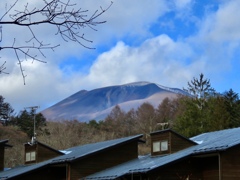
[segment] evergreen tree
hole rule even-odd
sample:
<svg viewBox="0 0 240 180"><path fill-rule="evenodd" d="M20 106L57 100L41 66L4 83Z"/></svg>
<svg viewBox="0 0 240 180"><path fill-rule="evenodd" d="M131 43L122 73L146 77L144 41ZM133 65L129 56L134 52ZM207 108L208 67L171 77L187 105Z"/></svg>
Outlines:
<svg viewBox="0 0 240 180"><path fill-rule="evenodd" d="M230 117L230 122L229 127L231 128L235 127L239 127L240 125L240 102L239 98L238 93L235 93L231 88L230 90L224 93L224 99L225 105Z"/></svg>
<svg viewBox="0 0 240 180"><path fill-rule="evenodd" d="M205 114L203 114L201 109L196 105L196 99L188 97L182 97L178 99L179 103L178 112L178 116L177 116L173 126L174 129L181 134L187 137L191 137L204 132L205 130L206 123L205 120Z"/></svg>
<svg viewBox="0 0 240 180"><path fill-rule="evenodd" d="M202 73L199 75L199 79L195 78L195 77L189 82L188 83L188 88L184 90L186 90L197 99L196 103L197 103L200 109L202 109L208 97L213 96L211 95L215 94L215 90L211 87L211 84L209 79L204 79L204 75Z"/></svg>
<svg viewBox="0 0 240 180"><path fill-rule="evenodd" d="M210 80L208 79L204 79L204 75L201 73L198 79L194 77L192 81L188 82L188 87L187 91L193 96L191 97L185 97L179 98L179 103L180 105L178 111L178 117L176 118L176 122L174 126L174 128L178 131L184 133L182 134L189 137L208 131L209 123L209 121L213 119L209 119L208 99L215 96L215 90L211 87Z"/></svg>
<svg viewBox="0 0 240 180"><path fill-rule="evenodd" d="M14 110L9 103L5 102L4 101L5 98L2 98L4 97L0 95L0 123L4 124L5 126L10 119L13 114Z"/></svg>
<svg viewBox="0 0 240 180"><path fill-rule="evenodd" d="M42 133L48 133L48 130L45 128L44 128L46 125L46 119L41 113L35 114L34 110L32 110L29 112L26 110L24 110L16 117L11 121L11 124L16 125L24 132L28 135L29 139L30 138L34 136L34 117L35 119L35 128L37 135L41 134Z"/></svg>
<svg viewBox="0 0 240 180"><path fill-rule="evenodd" d="M213 94L208 94L206 98L205 97L203 103L199 109L199 100L202 97L198 98L187 97L178 99L179 104L178 109L177 116L176 120L174 124L174 129L184 135L190 137L201 133L219 130L236 127L240 127L240 101L237 93L236 93L231 89L223 94L223 95L215 93Z"/></svg>
<svg viewBox="0 0 240 180"><path fill-rule="evenodd" d="M205 109L206 117L206 121L205 119L206 124L205 128L205 132L207 132L219 130L225 129L230 127L230 115L226 108L224 101L225 101L223 97L219 95L220 96L215 96L208 99L207 106Z"/></svg>

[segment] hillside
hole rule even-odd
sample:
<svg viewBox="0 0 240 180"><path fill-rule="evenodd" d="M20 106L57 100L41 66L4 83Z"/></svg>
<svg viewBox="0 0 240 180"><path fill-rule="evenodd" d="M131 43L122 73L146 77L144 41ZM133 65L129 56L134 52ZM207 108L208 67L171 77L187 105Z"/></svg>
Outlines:
<svg viewBox="0 0 240 180"><path fill-rule="evenodd" d="M172 98L176 97L178 94L182 94L186 92L176 88L170 88L159 85L154 83L146 82L136 82L134 83L106 87L90 90L91 91L82 90L61 101L50 107L46 109L41 112L48 120L71 120L76 119L82 122L88 121L92 119L99 120L104 119L116 105L119 105L123 110L127 111L132 108L136 108L144 102L148 102L155 106L155 107L159 105L163 99L167 97Z"/></svg>

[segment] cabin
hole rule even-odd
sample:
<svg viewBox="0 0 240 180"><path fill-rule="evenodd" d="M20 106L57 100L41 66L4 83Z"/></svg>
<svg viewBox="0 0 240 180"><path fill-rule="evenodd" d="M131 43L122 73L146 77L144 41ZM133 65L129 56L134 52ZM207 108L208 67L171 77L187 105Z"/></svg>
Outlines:
<svg viewBox="0 0 240 180"><path fill-rule="evenodd" d="M188 180L192 179L199 180L236 180L240 178L240 158L238 158L240 154L240 128L229 129L201 134L191 138L187 138L170 129L168 129L151 133L151 153L140 156L138 154L138 144L143 142L141 139L143 135L138 135L107 141L73 147L62 151L58 151L40 143L25 145L25 153L34 152L33 155L26 155L25 158L32 161L20 167L15 168L6 171L0 172L0 180L4 179L21 180L39 179L68 180L150 180L162 179L167 180L177 179ZM44 153L48 154L47 160L42 158Z"/></svg>
<svg viewBox="0 0 240 180"><path fill-rule="evenodd" d="M5 149L6 148L13 147L11 145L7 144L8 142L8 140L0 140L0 171L3 171L4 169L4 163Z"/></svg>
<svg viewBox="0 0 240 180"><path fill-rule="evenodd" d="M56 180L77 180L105 169L113 167L117 165L122 164L134 159L138 158L138 144L143 142L140 138L144 135L136 135L128 137L112 140L80 146L73 147L62 151L55 150L37 141L33 143L25 144L25 165L6 171L0 173L0 180L4 179L8 179L21 180L21 179L28 180L32 179L37 180L47 179ZM47 160L43 160L44 154L50 158Z"/></svg>
<svg viewBox="0 0 240 180"><path fill-rule="evenodd" d="M133 180L152 180L161 179L168 180L177 179L188 180L192 179L199 180L235 180L240 179L240 158L238 158L240 154L240 128L233 128L235 129L230 129L206 133L188 139L169 129L161 131L153 132L151 135L152 142L151 143L151 153L147 155L138 157L138 158L123 164L93 174L84 178L84 180L104 179Z"/></svg>

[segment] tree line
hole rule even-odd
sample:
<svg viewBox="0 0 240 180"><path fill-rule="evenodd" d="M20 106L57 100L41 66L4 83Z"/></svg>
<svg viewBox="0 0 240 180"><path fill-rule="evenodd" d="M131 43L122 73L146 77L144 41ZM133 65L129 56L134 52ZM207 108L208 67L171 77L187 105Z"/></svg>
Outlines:
<svg viewBox="0 0 240 180"><path fill-rule="evenodd" d="M140 155L149 152L149 137L151 132L163 129L170 128L187 137L191 137L206 132L236 127L240 127L240 104L239 95L231 89L222 93L216 92L211 86L209 79L205 79L203 74L200 74L199 78L194 78L188 83L188 87L184 90L190 95L180 95L176 98L166 98L156 107L146 101L136 109L132 109L126 112L122 110L120 106L116 105L107 117L101 121L91 120L88 122L81 122L74 120L46 121L45 117L40 113L34 114L33 110L23 110L16 117L13 109L9 103L4 102L4 98L0 95L0 120L3 126L0 126L0 139L10 139L14 146L11 150L7 151L10 158L6 158L6 163L10 166L22 164L23 159L23 154L19 148L23 149L22 144L27 142L34 135L33 128L33 118L35 118L36 126L37 140L57 149L65 149L74 146L128 136L138 134L143 134L147 143L140 148ZM22 158L19 158L21 153ZM12 139L17 139L17 141L13 140Z"/></svg>

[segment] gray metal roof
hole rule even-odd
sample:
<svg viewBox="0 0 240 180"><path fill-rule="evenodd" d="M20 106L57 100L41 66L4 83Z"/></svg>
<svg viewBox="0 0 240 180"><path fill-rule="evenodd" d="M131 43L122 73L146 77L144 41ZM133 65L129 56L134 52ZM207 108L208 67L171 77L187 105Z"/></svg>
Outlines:
<svg viewBox="0 0 240 180"><path fill-rule="evenodd" d="M6 179L15 177L19 175L27 173L36 169L38 169L45 166L50 162L47 161L46 161L32 165L26 165L15 167L15 168L0 172L0 180L4 180Z"/></svg>
<svg viewBox="0 0 240 180"><path fill-rule="evenodd" d="M107 150L109 148L134 140L136 140L142 137L142 135L134 135L136 136L132 136L113 140L106 141L90 144L85 144L87 145L73 147L65 150L63 152L67 153L65 154L57 157L46 161L31 165L22 166L5 171L1 172L0 173L0 180L6 179L18 176L25 173L41 168L45 167L49 165L63 163L73 161L101 151Z"/></svg>
<svg viewBox="0 0 240 180"><path fill-rule="evenodd" d="M0 140L0 144L3 143L7 143L9 141L7 140Z"/></svg>
<svg viewBox="0 0 240 180"><path fill-rule="evenodd" d="M7 144L9 140L7 139L5 140L0 140L0 144L2 144L6 147L12 147L12 145Z"/></svg>
<svg viewBox="0 0 240 180"><path fill-rule="evenodd" d="M236 145L240 145L240 128L233 128L235 129L230 129L213 132L206 133L190 138L190 139L198 144L191 147L172 154L167 155L163 156L157 156L153 157L149 155L143 156L136 159L114 167L105 170L94 174L87 177L84 179L99 179L99 180L103 179L108 180L117 178L127 174L138 173L145 173L147 172L163 166L181 159L186 158L192 155L195 155L203 153L211 153L225 150Z"/></svg>
<svg viewBox="0 0 240 180"><path fill-rule="evenodd" d="M124 143L134 140L137 140L143 136L142 133L141 135L137 135L118 139L106 141L96 143L73 147L65 150L67 153L63 156L62 156L52 159L52 164L65 161L63 162L73 161L83 157L85 157L91 154L96 153L121 144Z"/></svg>

